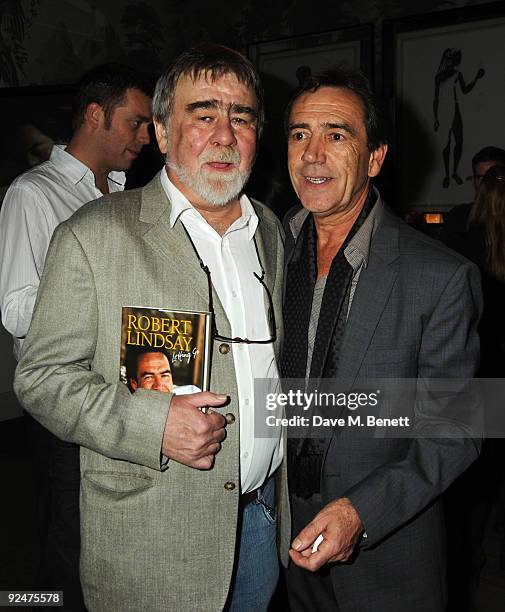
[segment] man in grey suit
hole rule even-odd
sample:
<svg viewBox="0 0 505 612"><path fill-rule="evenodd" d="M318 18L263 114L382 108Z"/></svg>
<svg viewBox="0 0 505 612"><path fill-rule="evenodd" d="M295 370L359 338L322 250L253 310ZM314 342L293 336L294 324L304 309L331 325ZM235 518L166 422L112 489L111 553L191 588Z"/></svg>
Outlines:
<svg viewBox="0 0 505 612"><path fill-rule="evenodd" d="M153 101L155 129L160 149L166 156L166 167L144 189L108 196L88 205L57 229L48 255L34 316L17 372L15 387L23 406L57 435L81 445L81 578L86 604L91 611L160 610L265 610L277 581L276 524L273 475L278 471L283 452L280 437L264 441L253 437L254 377L275 377L281 332L273 312L281 305L283 247L278 222L272 213L242 193L254 160L263 115L261 85L251 63L237 52L215 45L204 45L182 54L158 81ZM133 394L119 380L121 307L132 306L213 312L210 391L178 396L158 390L139 388Z"/></svg>
<svg viewBox="0 0 505 612"><path fill-rule="evenodd" d="M295 95L287 111L289 175L303 208L288 213L286 228L286 283L284 313L283 377L318 380L353 381L381 378L466 378L474 375L479 351L476 328L481 305L478 271L468 261L405 225L388 210L370 180L379 174L387 149L375 101L365 76L344 70L325 73L308 81ZM288 440L288 469L293 520L293 536L287 579L291 610L338 610L342 612L443 612L445 597L444 533L439 495L477 457L479 444L468 436L468 427L440 412L439 402L422 402L415 395L402 397L402 412L414 425L408 439L384 436L377 439L351 426L332 429L327 439Z"/></svg>

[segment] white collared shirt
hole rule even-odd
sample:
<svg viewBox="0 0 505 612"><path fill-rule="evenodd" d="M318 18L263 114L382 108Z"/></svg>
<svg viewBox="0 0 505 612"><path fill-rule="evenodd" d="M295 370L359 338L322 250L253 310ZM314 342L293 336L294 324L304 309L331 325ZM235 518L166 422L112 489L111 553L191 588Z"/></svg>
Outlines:
<svg viewBox="0 0 505 612"><path fill-rule="evenodd" d="M29 170L15 179L7 191L0 212L0 307L3 325L14 338L14 355L19 358L22 341L29 328L40 279L51 237L56 227L87 202L99 198L104 194L96 187L94 173L84 164L58 146L54 146L49 160ZM125 176L124 172L110 172L108 179L109 191L124 190Z"/></svg>
<svg viewBox="0 0 505 612"><path fill-rule="evenodd" d="M252 273L262 274L254 242L258 219L253 207L247 196L242 195L240 199L242 214L228 229L223 236L216 232L178 189L169 180L166 171L161 171L161 183L172 204L170 222L172 228L179 217L189 233L203 262L209 267L213 286L225 311L231 326L232 336L254 339L266 339L270 334L264 303L265 299L264 290ZM242 494L256 489L278 468L282 460L282 447L280 437L254 438L254 378L278 379L278 372L272 343L266 344L255 344L231 343L232 347L239 401L241 488ZM225 388L216 391L226 393Z"/></svg>

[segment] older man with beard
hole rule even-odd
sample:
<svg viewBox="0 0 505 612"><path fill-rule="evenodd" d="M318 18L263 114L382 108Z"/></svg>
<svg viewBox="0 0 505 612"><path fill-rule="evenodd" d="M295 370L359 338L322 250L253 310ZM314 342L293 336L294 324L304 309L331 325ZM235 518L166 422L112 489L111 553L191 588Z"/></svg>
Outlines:
<svg viewBox="0 0 505 612"><path fill-rule="evenodd" d="M281 438L255 439L253 426L254 378L276 378L280 335L272 312L280 306L282 286L282 244L278 221L271 212L241 193L252 167L263 114L261 86L251 63L237 52L220 46L206 45L183 53L158 81L153 102L155 126L160 149L166 156L166 168L145 188L93 202L58 228L49 254L36 310L17 374L16 389L25 408L60 437L81 444L81 577L88 610L238 610L266 610L277 580L276 517L273 476L282 461ZM143 306L178 311L209 311L213 313L211 391L179 396L141 387L132 394L118 379L122 306Z"/></svg>

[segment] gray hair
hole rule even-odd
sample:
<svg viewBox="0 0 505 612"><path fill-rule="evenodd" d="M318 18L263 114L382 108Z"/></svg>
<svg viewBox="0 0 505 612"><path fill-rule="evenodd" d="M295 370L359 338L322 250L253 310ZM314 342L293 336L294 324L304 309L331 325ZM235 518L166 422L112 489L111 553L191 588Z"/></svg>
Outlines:
<svg viewBox="0 0 505 612"><path fill-rule="evenodd" d="M213 44L201 44L182 53L175 61L159 78L156 84L153 100L153 115L155 121L166 126L172 112L175 90L179 79L183 76L189 76L194 80L202 75L207 75L213 80L228 74L234 74L239 82L249 87L255 92L257 103L257 132L259 137L263 126L264 113L263 91L259 76L251 62L244 56L238 52L224 46Z"/></svg>

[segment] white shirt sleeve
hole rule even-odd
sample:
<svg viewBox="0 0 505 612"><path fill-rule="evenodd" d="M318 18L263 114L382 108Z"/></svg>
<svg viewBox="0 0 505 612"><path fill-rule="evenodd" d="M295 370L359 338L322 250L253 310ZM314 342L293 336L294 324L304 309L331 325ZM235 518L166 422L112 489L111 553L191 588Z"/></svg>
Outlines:
<svg viewBox="0 0 505 612"><path fill-rule="evenodd" d="M45 197L40 191L35 191L27 185L15 184L7 190L0 212L0 307L3 325L14 337L21 338L25 336L29 327L42 271L52 232L49 228L46 214Z"/></svg>

